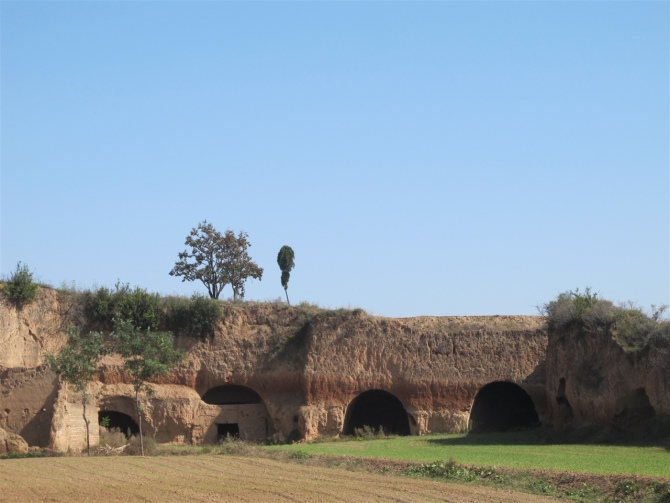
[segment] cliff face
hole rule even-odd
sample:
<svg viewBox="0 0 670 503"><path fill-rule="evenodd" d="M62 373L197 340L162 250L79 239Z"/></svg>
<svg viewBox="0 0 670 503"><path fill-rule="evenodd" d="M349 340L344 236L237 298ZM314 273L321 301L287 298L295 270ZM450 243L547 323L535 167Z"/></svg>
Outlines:
<svg viewBox="0 0 670 503"><path fill-rule="evenodd" d="M308 437L320 434L335 434L342 430L346 409L359 394L371 389L387 390L401 401L410 416L410 431L420 434L436 431L462 431L467 429L470 410L477 393L484 385L496 381L510 381L520 384L536 401L536 409L544 411L544 377L541 370L546 346L546 337L541 319L535 317L513 316L386 319L359 314L342 319L334 316L319 318L309 325L308 352L304 375L305 401L311 408L308 413L319 418L317 426L305 419L305 432Z"/></svg>
<svg viewBox="0 0 670 503"><path fill-rule="evenodd" d="M53 290L40 287L36 300L21 309L17 309L5 300L4 296L0 296L0 368L35 368L43 363L43 353L56 351L65 343L66 338L61 329L61 316L57 293Z"/></svg>
<svg viewBox="0 0 670 503"><path fill-rule="evenodd" d="M582 333L578 331L570 331L563 333L550 333L546 366L548 417L551 423L557 426L588 423L608 425L624 429L651 417L670 413L670 343L660 340L636 351L627 351L616 340L616 334L605 330L592 333Z"/></svg>
<svg viewBox="0 0 670 503"><path fill-rule="evenodd" d="M145 403L142 422L146 432L161 441L207 443L226 433L260 439L273 435L309 438L340 433L356 421L377 420L370 408L380 406L385 414L399 414L390 425L405 421L409 433L466 430L474 398L482 387L497 380L516 383L530 395L541 420L545 415L544 357L548 340L540 317L512 316L389 319L370 316L362 312L308 310L276 304L223 305L224 312L213 337L203 340L177 336L177 343L186 353L186 359L166 378L151 385L154 393ZM35 445L51 444L61 449L84 447L84 427L80 399L58 383L53 374L42 366L44 352L57 352L67 339L61 329L60 307L56 292L42 288L37 302L20 312L7 305L0 306L0 339L3 343L0 358L0 427L20 433ZM92 397L88 412L94 440L98 435L97 414L135 418L134 393L124 377L120 359L112 354L102 361L98 380L89 386ZM220 390L221 399L203 400L211 390ZM232 391L243 394L233 400L223 396ZM378 390L369 398L356 398L370 390Z"/></svg>
<svg viewBox="0 0 670 503"><path fill-rule="evenodd" d="M61 329L61 316L56 292L49 289L40 289L34 302L20 310L8 303L0 295L0 427L23 436L30 445L47 446L49 442L49 429L53 417L57 383L56 376L42 365L44 352L57 352L67 339Z"/></svg>

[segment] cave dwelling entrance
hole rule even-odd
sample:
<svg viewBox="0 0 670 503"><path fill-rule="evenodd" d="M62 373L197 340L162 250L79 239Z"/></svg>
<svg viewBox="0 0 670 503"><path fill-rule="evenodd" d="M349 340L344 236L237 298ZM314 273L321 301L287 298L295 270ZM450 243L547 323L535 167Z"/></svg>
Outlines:
<svg viewBox="0 0 670 503"><path fill-rule="evenodd" d="M386 434L403 435L410 435L410 428L408 415L401 401L389 392L374 389L363 392L351 401L346 412L343 431L344 435L354 435L356 429L363 429L366 425L377 432L381 426Z"/></svg>
<svg viewBox="0 0 670 503"><path fill-rule="evenodd" d="M206 441L217 442L228 437L237 438L259 442L265 441L272 433L271 421L266 407L260 395L252 389L245 386L233 384L227 384L211 388L203 394L202 400L209 405L218 406L217 414L207 436Z"/></svg>
<svg viewBox="0 0 670 503"><path fill-rule="evenodd" d="M540 424L539 418L531 397L519 385L509 382L498 381L487 384L480 389L475 398L471 409L470 420L470 433L499 432L535 427Z"/></svg>
<svg viewBox="0 0 670 503"><path fill-rule="evenodd" d="M117 429L126 436L126 439L139 434L139 427L136 421L130 416L124 413L112 410L98 410L98 425L108 424L106 427L109 432Z"/></svg>

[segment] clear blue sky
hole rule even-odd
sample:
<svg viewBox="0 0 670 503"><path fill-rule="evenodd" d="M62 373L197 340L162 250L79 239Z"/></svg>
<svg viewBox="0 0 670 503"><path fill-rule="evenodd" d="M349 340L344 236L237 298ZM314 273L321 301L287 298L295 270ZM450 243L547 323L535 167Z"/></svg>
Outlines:
<svg viewBox="0 0 670 503"><path fill-rule="evenodd" d="M384 316L529 314L561 292L587 286L615 301L634 300L642 305L670 303L669 2L594 2L69 2L1 1L1 273L6 276L20 259L44 283L75 282L79 287L112 286L118 279L162 294L205 292L204 287L168 275L190 229L206 218L218 229L248 232L253 260L266 269L262 281L247 282L247 300L272 300L283 296L276 256L281 245L291 245L297 257L288 290L294 304L303 300L329 307L359 307ZM229 286L221 298L233 296Z"/></svg>

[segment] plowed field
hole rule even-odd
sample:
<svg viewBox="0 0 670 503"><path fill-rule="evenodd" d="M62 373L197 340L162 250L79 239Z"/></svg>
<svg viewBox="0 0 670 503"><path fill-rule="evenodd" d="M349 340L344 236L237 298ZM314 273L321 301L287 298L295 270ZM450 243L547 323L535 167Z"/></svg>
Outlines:
<svg viewBox="0 0 670 503"><path fill-rule="evenodd" d="M378 502L382 501L405 502L475 502L498 503L557 501L552 499L485 487L469 486L401 477L352 472L340 469L322 468L262 459L204 455L177 457L79 457L18 459L0 461L0 502L111 502L126 501L165 502L284 502Z"/></svg>

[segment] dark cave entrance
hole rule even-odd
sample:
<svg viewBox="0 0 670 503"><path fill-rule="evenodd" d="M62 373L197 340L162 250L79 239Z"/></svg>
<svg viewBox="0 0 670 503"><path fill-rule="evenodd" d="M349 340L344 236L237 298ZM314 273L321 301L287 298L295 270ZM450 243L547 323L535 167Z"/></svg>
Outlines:
<svg viewBox="0 0 670 503"><path fill-rule="evenodd" d="M645 388L639 388L632 391L623 397L619 398L616 403L616 414L614 418L614 422L615 426L624 430L634 428L644 424L655 416L655 411L650 402L647 394Z"/></svg>
<svg viewBox="0 0 670 503"><path fill-rule="evenodd" d="M539 425L539 418L531 398L520 386L509 382L493 382L481 388L475 398L471 411L470 419L471 425L471 433L498 432L534 427Z"/></svg>
<svg viewBox="0 0 670 503"><path fill-rule="evenodd" d="M217 437L219 442L228 438L240 438L239 423L227 423L225 424L217 424Z"/></svg>
<svg viewBox="0 0 670 503"><path fill-rule="evenodd" d="M225 405L248 404L261 404L262 400L259 394L247 387L239 385L222 385L210 389L202 396L202 400L206 403L212 405Z"/></svg>
<svg viewBox="0 0 670 503"><path fill-rule="evenodd" d="M115 411L110 411L102 410L98 412L98 423L100 424L108 418L109 422L107 428L110 431L116 428L120 431L125 434L127 438L139 434L139 427L134 419L127 414Z"/></svg>
<svg viewBox="0 0 670 503"><path fill-rule="evenodd" d="M408 415L401 401L388 392L380 390L369 390L357 396L349 405L347 409L343 430L345 435L354 435L356 429L368 426L378 431L381 426L387 434L404 435L410 435Z"/></svg>

